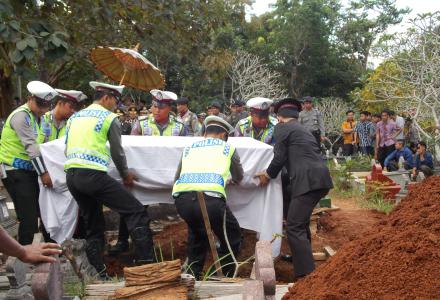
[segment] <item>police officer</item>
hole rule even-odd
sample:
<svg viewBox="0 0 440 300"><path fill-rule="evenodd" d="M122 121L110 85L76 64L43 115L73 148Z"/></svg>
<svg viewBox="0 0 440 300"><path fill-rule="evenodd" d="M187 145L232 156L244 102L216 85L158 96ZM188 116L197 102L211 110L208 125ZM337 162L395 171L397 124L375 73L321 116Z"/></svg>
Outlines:
<svg viewBox="0 0 440 300"><path fill-rule="evenodd" d="M231 257L229 253L225 239L223 227L224 214L226 213L226 227L227 237L234 255L237 256L239 251L242 237L240 227L238 222L226 204L227 195L225 189L230 174L233 183L239 183L243 177L243 171L238 154L234 147L227 143L228 135L234 132L234 128L221 118L216 116L209 116L204 120L205 130L205 139L197 142L184 149L181 161L176 173L175 182L172 193L178 213L186 221L188 228L188 265L196 278L200 278L208 248L208 241L199 203L197 199L197 192L205 192L206 205L212 229L220 243L219 257L225 257L222 261L224 274L233 276L234 268Z"/></svg>
<svg viewBox="0 0 440 300"><path fill-rule="evenodd" d="M329 171L321 155L319 146L314 136L303 126L297 121L301 107L300 101L288 98L277 103L274 110L277 114L279 122L275 128L274 137L276 141L274 148L274 156L267 170L256 175L260 180L260 186L266 186L271 178L276 178L283 167L287 167L291 183L291 200L288 211L286 231L292 255L295 277L297 278L305 276L314 270L314 262L311 245L311 236L309 225L311 215L315 206L328 192L333 186Z"/></svg>
<svg viewBox="0 0 440 300"><path fill-rule="evenodd" d="M303 100L303 110L299 114L299 122L304 126L312 133L319 145L320 145L323 140L325 136L325 130L322 115L317 109L313 108L313 100L311 96L306 96Z"/></svg>
<svg viewBox="0 0 440 300"><path fill-rule="evenodd" d="M95 102L83 110L73 115L69 120L67 126L66 151L67 160L64 166L66 171L67 187L77 202L85 220L87 237L86 253L89 260L102 278L107 278L106 269L102 257L105 225L102 207L104 205L118 212L126 223L135 247L136 263L141 264L154 262L152 236L149 226L149 218L143 206L130 192L114 179L107 174L110 155L126 187L133 186L135 178L134 174L128 171L125 154L121 144L121 126L116 114L112 113L120 100L124 86L117 86L96 82L90 82L91 87L95 90ZM106 146L107 140L111 146L109 151Z"/></svg>
<svg viewBox="0 0 440 300"><path fill-rule="evenodd" d="M260 97L256 97L251 99L247 101L247 105L250 109L250 116L246 118L239 121L236 126L235 136L242 137L251 137L259 141L269 144L273 144L273 134L274 128L277 123L277 120L269 115L270 106L273 102L272 100L265 98Z"/></svg>
<svg viewBox="0 0 440 300"><path fill-rule="evenodd" d="M3 130L0 142L0 165L3 183L13 201L19 223L18 236L19 243L23 245L32 244L34 233L38 232L39 203L38 205L39 192L38 175L43 184L48 187L52 187L52 183L39 150L39 144L43 142L44 136L41 131L40 124L40 117L44 115L48 110L53 99L57 96L57 92L50 86L40 81L32 81L27 84L27 89L30 94L28 98L27 103L19 107L12 112L7 119ZM43 229L45 239L48 240L48 236Z"/></svg>
<svg viewBox="0 0 440 300"><path fill-rule="evenodd" d="M231 126L235 127L238 122L243 119L247 117L248 117L248 113L244 110L245 103L241 100L232 100L232 102L230 106L231 113L227 116L226 120Z"/></svg>
<svg viewBox="0 0 440 300"><path fill-rule="evenodd" d="M177 121L178 121L184 124L188 131L188 136L197 136L200 131L200 126L198 120L197 115L189 110L188 106L189 100L187 97L182 97L176 100L177 107Z"/></svg>
<svg viewBox="0 0 440 300"><path fill-rule="evenodd" d="M57 139L65 135L65 129L66 123L68 119L73 113L79 110L81 104L80 103L88 97L80 91L70 90L55 89L58 94L57 101L53 110L49 111L41 117L41 121L40 125L42 132L44 136L44 143Z"/></svg>
<svg viewBox="0 0 440 300"><path fill-rule="evenodd" d="M182 136L187 135L187 131L183 123L179 122L170 113L172 109L172 103L177 100L177 96L175 93L167 91L153 90L149 91L153 97L152 106L152 114L136 123L132 130L132 135L162 136Z"/></svg>

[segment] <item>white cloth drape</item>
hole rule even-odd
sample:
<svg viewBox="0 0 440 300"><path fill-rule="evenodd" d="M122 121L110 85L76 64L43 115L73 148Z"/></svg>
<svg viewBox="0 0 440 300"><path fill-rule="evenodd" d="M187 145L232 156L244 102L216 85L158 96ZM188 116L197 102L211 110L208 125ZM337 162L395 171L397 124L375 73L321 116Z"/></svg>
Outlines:
<svg viewBox="0 0 440 300"><path fill-rule="evenodd" d="M256 173L266 169L273 156L273 147L249 138L231 138L227 141L235 146L241 159L244 171L244 178L240 186L228 186L227 191L228 196L227 203L239 222L241 227L259 232L259 238L265 240L272 240L274 234L282 234L282 193L280 177L271 181L267 187L263 188L258 187L258 180L253 178ZM157 203L174 203L171 193L175 174L184 147L190 145L195 141L200 140L200 137L158 137L136 136L122 136L122 143L126 154L128 166L137 175L138 179L132 191L136 198L146 205ZM40 183L40 207L43 223L53 239L60 243L66 239L71 238L75 229L78 212L78 207L68 190L66 184L66 178L63 166L66 159L64 153L64 139L60 139L39 146L45 162L55 188L51 189L44 188ZM278 238L273 244L273 255L277 256L280 251L281 240ZM114 177L120 179L117 171L112 163L109 170L109 174Z"/></svg>

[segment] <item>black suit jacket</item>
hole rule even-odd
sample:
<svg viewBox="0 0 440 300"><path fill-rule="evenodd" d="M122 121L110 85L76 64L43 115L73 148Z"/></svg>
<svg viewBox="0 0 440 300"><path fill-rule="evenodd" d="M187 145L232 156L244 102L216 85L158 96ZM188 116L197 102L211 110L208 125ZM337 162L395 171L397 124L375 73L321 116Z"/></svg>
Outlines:
<svg viewBox="0 0 440 300"><path fill-rule="evenodd" d="M295 119L286 123L280 123L275 126L274 133L275 144L274 149L274 156L267 170L268 175L272 178L276 178L278 174L284 166L287 168L291 182L292 197L298 196L314 190L334 188L329 171L321 154L319 146L314 136Z"/></svg>

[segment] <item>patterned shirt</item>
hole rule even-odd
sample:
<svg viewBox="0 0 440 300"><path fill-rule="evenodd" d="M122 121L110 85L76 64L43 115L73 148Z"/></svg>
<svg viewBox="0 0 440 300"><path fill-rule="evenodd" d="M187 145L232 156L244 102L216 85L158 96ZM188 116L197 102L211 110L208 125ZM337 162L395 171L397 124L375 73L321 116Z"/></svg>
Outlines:
<svg viewBox="0 0 440 300"><path fill-rule="evenodd" d="M393 136L399 129L395 122L391 120L389 120L385 123L382 121L378 122L377 125L377 131L379 134L379 146L381 147L390 146L394 144L395 144L395 138L393 138Z"/></svg>
<svg viewBox="0 0 440 300"><path fill-rule="evenodd" d="M354 131L358 134L359 138L359 145L362 147L368 147L372 146L372 134L375 130L374 126L372 124L370 121L363 121L365 122L360 122L355 125Z"/></svg>

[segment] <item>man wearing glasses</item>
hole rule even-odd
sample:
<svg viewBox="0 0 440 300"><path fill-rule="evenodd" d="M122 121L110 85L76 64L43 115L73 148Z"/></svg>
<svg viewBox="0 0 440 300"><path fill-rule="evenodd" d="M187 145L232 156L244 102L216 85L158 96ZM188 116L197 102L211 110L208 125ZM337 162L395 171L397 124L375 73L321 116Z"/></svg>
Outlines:
<svg viewBox="0 0 440 300"><path fill-rule="evenodd" d="M168 91L162 91L156 89L149 91L153 97L152 104L152 113L146 118L141 119L134 125L131 135L161 136L187 136L187 130L183 123L177 121L175 117L171 115L172 105L177 99L177 95L175 93Z"/></svg>
<svg viewBox="0 0 440 300"><path fill-rule="evenodd" d="M119 213L124 220L133 241L135 249L136 264L144 264L153 262L153 247L152 236L149 226L149 217L142 204L124 187L107 173L111 157L126 187L132 187L136 178L133 173L129 172L124 151L121 144L121 125L117 117L113 112L119 103L124 86L117 86L96 82L90 82L91 87L95 90L94 103L75 114L68 121L66 132L66 152L67 160L64 165L68 188L78 204L85 222L87 243L86 252L89 261L95 268L101 278L106 279L108 275L103 260L104 234L105 224L102 207L104 205ZM107 140L111 146L109 150L106 145Z"/></svg>
<svg viewBox="0 0 440 300"><path fill-rule="evenodd" d="M7 119L3 130L0 142L0 176L7 191L12 198L19 223L18 236L18 240L20 244L25 245L32 244L34 233L38 232L39 204L38 206L39 191L38 176L46 187L52 187L52 183L40 153L39 144L43 143L43 135L40 128L40 118L49 110L51 101L57 96L57 92L51 87L45 83L38 81L30 81L27 86L29 94L27 102L12 112Z"/></svg>

